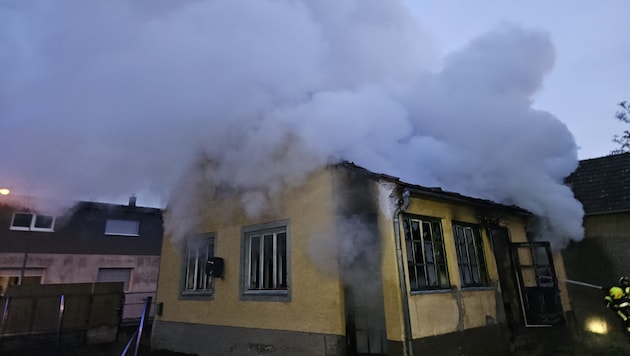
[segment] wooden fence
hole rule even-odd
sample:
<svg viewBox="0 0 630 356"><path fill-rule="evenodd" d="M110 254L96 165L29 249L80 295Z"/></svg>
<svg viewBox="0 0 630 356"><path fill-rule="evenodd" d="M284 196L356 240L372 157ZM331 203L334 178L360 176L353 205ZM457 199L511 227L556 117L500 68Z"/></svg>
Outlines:
<svg viewBox="0 0 630 356"><path fill-rule="evenodd" d="M84 343L112 342L116 339L124 307L123 282L113 282L111 283L60 284L9 286L4 296L0 297L0 354L11 351L22 350L32 344L34 340L44 340L59 347L63 340L70 335Z"/></svg>

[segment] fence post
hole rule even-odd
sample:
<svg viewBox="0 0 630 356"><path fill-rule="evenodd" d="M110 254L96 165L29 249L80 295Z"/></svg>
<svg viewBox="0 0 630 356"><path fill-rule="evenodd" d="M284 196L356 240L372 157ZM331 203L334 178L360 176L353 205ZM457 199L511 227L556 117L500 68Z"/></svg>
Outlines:
<svg viewBox="0 0 630 356"><path fill-rule="evenodd" d="M147 296L145 300L145 303L143 313L141 318L140 323L136 340L136 344L134 356L137 356L138 354L141 341L142 333L144 325L145 319L148 318L152 301L152 297L151 296Z"/></svg>
<svg viewBox="0 0 630 356"><path fill-rule="evenodd" d="M65 296L63 293L60 297L59 308L58 318L57 329L57 351L59 354L61 347L62 325L65 308Z"/></svg>
<svg viewBox="0 0 630 356"><path fill-rule="evenodd" d="M10 297L8 296L4 297L5 300L2 316L0 320L0 354L2 350L2 345L4 337L3 334L6 322L8 318L8 310Z"/></svg>

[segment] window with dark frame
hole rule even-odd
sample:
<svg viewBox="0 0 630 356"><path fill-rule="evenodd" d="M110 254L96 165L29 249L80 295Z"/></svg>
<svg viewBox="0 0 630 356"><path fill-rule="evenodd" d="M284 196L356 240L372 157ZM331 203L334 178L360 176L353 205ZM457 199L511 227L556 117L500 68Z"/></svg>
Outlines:
<svg viewBox="0 0 630 356"><path fill-rule="evenodd" d="M479 287L488 286L488 276L482 239L480 232L479 227L473 224L469 224L457 222L453 224L453 230L461 282L461 287Z"/></svg>
<svg viewBox="0 0 630 356"><path fill-rule="evenodd" d="M408 215L403 218L406 250L408 263L410 286L411 291L436 290L450 288L445 252L443 235L440 220L431 218L412 216Z"/></svg>
<svg viewBox="0 0 630 356"><path fill-rule="evenodd" d="M55 220L54 216L49 215L37 214L25 212L16 212L13 216L10 228L11 230L28 231L38 231L49 232L54 231L54 224Z"/></svg>
<svg viewBox="0 0 630 356"><path fill-rule="evenodd" d="M186 252L183 259L184 267L182 290L182 295L211 294L213 290L212 278L206 274L206 264L209 258L214 257L214 235L207 234L199 237L188 239L186 247Z"/></svg>
<svg viewBox="0 0 630 356"><path fill-rule="evenodd" d="M288 289L287 256L287 236L286 227L281 227L245 233L247 270L246 276L246 290L251 292L260 291L284 291Z"/></svg>

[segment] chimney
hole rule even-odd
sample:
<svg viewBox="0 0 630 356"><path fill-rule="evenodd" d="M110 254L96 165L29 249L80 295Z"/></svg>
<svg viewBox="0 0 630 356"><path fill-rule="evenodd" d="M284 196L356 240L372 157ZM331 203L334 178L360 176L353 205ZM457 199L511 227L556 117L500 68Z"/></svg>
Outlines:
<svg viewBox="0 0 630 356"><path fill-rule="evenodd" d="M136 207L136 199L137 199L135 195L131 195L129 198L129 207Z"/></svg>

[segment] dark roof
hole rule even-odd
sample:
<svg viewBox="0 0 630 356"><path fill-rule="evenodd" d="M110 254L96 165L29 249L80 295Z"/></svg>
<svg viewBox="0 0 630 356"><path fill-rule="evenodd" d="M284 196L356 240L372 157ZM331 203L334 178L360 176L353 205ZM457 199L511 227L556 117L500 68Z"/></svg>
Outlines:
<svg viewBox="0 0 630 356"><path fill-rule="evenodd" d="M596 214L627 211L630 211L630 152L625 154L613 155L580 161L578 167L565 181L572 189L575 196L583 205L586 214Z"/></svg>
<svg viewBox="0 0 630 356"><path fill-rule="evenodd" d="M363 174L373 179L382 180L386 180L397 184L410 191L411 194L416 196L433 197L431 198L464 203L474 206L499 210L526 215L532 215L532 213L524 209L514 205L507 205L498 203L490 200L477 198L463 195L455 192L445 191L438 187L426 187L401 181L399 178L389 175L372 172L351 162L344 161L338 164L339 165Z"/></svg>
<svg viewBox="0 0 630 356"><path fill-rule="evenodd" d="M54 231L29 231L11 230L12 215L17 212L30 212L38 214L37 203L43 199L28 198L5 203L0 198L0 252L21 252L77 254L141 255L160 255L163 232L162 210L157 208L140 207L133 205L123 205L93 202L75 202L61 214L55 216ZM112 235L105 235L105 229L108 219L138 221L138 236ZM41 213L47 214L45 210Z"/></svg>

